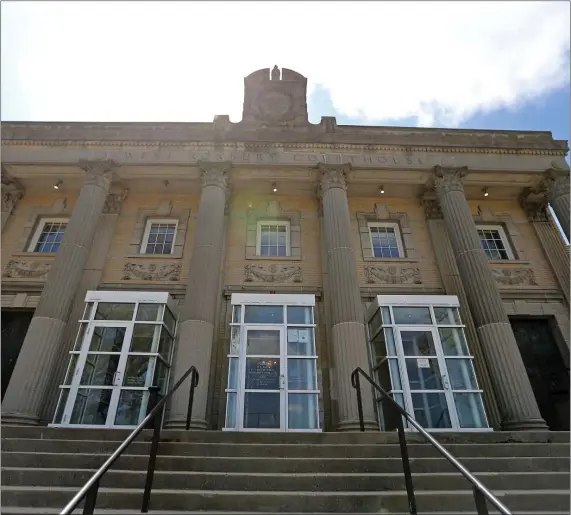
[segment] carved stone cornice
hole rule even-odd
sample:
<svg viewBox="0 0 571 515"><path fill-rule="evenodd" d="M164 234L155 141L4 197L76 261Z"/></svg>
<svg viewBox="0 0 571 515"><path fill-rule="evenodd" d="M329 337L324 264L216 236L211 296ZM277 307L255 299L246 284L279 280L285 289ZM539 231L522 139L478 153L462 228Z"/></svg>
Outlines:
<svg viewBox="0 0 571 515"><path fill-rule="evenodd" d="M464 192L463 185L463 178L467 175L468 171L467 166L459 167L445 167L438 165L433 168L434 176L434 186L435 190L439 196L455 191Z"/></svg>
<svg viewBox="0 0 571 515"><path fill-rule="evenodd" d="M559 197L570 194L570 179L569 170L564 170L557 168L549 168L546 172L547 192L549 201L552 202Z"/></svg>
<svg viewBox="0 0 571 515"><path fill-rule="evenodd" d="M422 280L420 274L420 269L416 268L395 266L390 265L388 266L364 266L364 273L367 283L372 284L422 284Z"/></svg>
<svg viewBox="0 0 571 515"><path fill-rule="evenodd" d="M177 263L139 263L127 262L124 266L122 280L139 279L145 281L178 281L180 277L181 265Z"/></svg>
<svg viewBox="0 0 571 515"><path fill-rule="evenodd" d="M247 264L244 268L245 275L244 280L246 282L257 282L280 283L291 282L298 283L302 282L302 268L297 265L271 265L267 266L263 265Z"/></svg>
<svg viewBox="0 0 571 515"><path fill-rule="evenodd" d="M542 181L537 187L533 188L528 187L524 188L518 198L519 202L527 217L530 221L537 222L543 222L548 221L547 211L548 205L547 185L545 181Z"/></svg>
<svg viewBox="0 0 571 515"><path fill-rule="evenodd" d="M351 169L351 164L333 164L319 163L316 168L320 172L320 176L317 191L318 196L322 196L324 193L333 188L339 188L346 191L347 187L347 176Z"/></svg>
<svg viewBox="0 0 571 515"><path fill-rule="evenodd" d="M39 261L32 261L10 260L7 264L3 274L3 278L22 278L29 279L27 278L45 279L51 267L51 262Z"/></svg>
<svg viewBox="0 0 571 515"><path fill-rule="evenodd" d="M127 198L129 193L129 189L122 189L120 190L111 192L107 195L103 211L104 214L119 214L122 207L123 203Z"/></svg>
<svg viewBox="0 0 571 515"><path fill-rule="evenodd" d="M232 163L228 161L220 162L198 161L198 165L201 171L202 187L213 186L217 186L227 191L228 185L228 176L232 167Z"/></svg>
<svg viewBox="0 0 571 515"><path fill-rule="evenodd" d="M98 186L105 190L109 190L116 165L112 160L80 160L79 165L85 172L85 184Z"/></svg>

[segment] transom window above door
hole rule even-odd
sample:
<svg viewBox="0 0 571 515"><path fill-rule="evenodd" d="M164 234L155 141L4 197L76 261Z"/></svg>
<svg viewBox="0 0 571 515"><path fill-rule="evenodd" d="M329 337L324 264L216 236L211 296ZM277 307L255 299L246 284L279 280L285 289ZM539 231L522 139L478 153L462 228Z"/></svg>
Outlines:
<svg viewBox="0 0 571 515"><path fill-rule="evenodd" d="M368 224L373 256L379 258L395 258L404 257L404 253L401 236L398 224L388 222L378 223L377 222Z"/></svg>
<svg viewBox="0 0 571 515"><path fill-rule="evenodd" d="M514 256L508 241L503 227L499 225L477 225L477 231L481 241L482 247L489 260L509 260L514 259Z"/></svg>
<svg viewBox="0 0 571 515"><path fill-rule="evenodd" d="M281 257L290 256L290 222L286 221L259 221L257 225L257 255L267 257Z"/></svg>
<svg viewBox="0 0 571 515"><path fill-rule="evenodd" d="M140 252L143 254L173 254L174 244L177 228L177 221L170 219L150 219L147 222Z"/></svg>
<svg viewBox="0 0 571 515"><path fill-rule="evenodd" d="M64 233L67 227L68 222L68 218L56 218L52 219L48 218L44 218L39 221L37 229L33 236L28 249L29 252L47 253L55 253L59 248L63 239Z"/></svg>

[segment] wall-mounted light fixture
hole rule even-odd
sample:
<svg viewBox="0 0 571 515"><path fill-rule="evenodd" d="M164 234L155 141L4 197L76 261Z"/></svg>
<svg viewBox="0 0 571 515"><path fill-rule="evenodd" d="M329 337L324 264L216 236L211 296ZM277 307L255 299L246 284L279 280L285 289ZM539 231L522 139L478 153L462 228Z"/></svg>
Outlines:
<svg viewBox="0 0 571 515"><path fill-rule="evenodd" d="M487 197L489 195L488 188L486 187L484 188L483 189L484 197Z"/></svg>
<svg viewBox="0 0 571 515"><path fill-rule="evenodd" d="M164 186L167 187L168 187L170 183L169 182L168 180L164 180Z"/></svg>
<svg viewBox="0 0 571 515"><path fill-rule="evenodd" d="M63 183L64 182L60 180L56 182L53 187L54 189L58 190Z"/></svg>
<svg viewBox="0 0 571 515"><path fill-rule="evenodd" d="M272 183L272 190L274 193L278 191L277 189L277 185L274 181L274 183Z"/></svg>
<svg viewBox="0 0 571 515"><path fill-rule="evenodd" d="M384 187L382 184L379 188L379 192L382 194L386 193L385 192Z"/></svg>

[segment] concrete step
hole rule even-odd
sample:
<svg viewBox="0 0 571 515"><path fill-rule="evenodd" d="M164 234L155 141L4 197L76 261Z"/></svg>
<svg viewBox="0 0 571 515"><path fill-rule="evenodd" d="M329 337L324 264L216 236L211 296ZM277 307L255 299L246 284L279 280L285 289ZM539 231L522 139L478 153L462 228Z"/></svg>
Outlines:
<svg viewBox="0 0 571 515"><path fill-rule="evenodd" d="M340 433L262 433L206 431L162 430L162 441L174 441L200 443L247 443L270 444L372 444L387 443L398 444L398 436L396 432ZM527 432L491 432L461 433L434 433L434 437L443 444L465 443L570 443L570 432L531 431ZM12 426L2 426L2 438L16 438L78 440L100 440L123 441L131 431L114 429L58 428ZM407 434L407 441L414 443L424 443L425 441L421 435L412 432ZM150 441L153 432L146 430L138 437L139 441Z"/></svg>
<svg viewBox="0 0 571 515"><path fill-rule="evenodd" d="M402 472L402 462L400 458L336 458L220 457L168 456L158 455L155 469L165 471L182 471L270 473L392 473ZM494 458L480 457L469 457L462 460L462 464L473 473L482 472L568 472L570 468L569 457L498 457ZM34 468L98 469L104 462L108 455L64 453L2 452L2 467ZM413 473L455 472L454 468L445 458L412 458L410 462ZM130 470L147 470L148 456L127 454L120 457L114 465L113 469Z"/></svg>
<svg viewBox="0 0 571 515"><path fill-rule="evenodd" d="M218 472L176 472L156 470L153 485L157 489L196 490L273 491L324 492L405 490L404 476L402 472L377 474L346 473L334 474L329 473L321 474L253 474ZM2 486L60 486L81 488L89 479L96 470L74 469L52 469L2 468ZM517 490L564 489L569 487L570 473L562 472L545 472L541 474L528 473L480 473L475 475L489 490ZM471 488L469 482L459 473L426 473L413 475L414 490L440 490L444 486L449 490L465 490ZM146 471L111 470L102 478L101 487L140 488L145 484Z"/></svg>
<svg viewBox="0 0 571 515"><path fill-rule="evenodd" d="M233 510L231 511L205 511L155 510L150 509L148 515L253 515L257 512L246 512ZM61 509L57 508L31 508L10 507L2 509L2 515L59 515ZM94 515L140 515L140 510L100 509L96 508ZM278 512L282 515L369 515L364 513L351 512L351 513L330 512L326 513L322 512L307 513L295 512ZM420 515L478 515L476 511L451 511L429 512L423 511ZM569 511L519 511L516 515L569 515ZM383 515L409 515L409 511L405 512L383 512ZM498 513L496 512L490 508L490 513Z"/></svg>
<svg viewBox="0 0 571 515"><path fill-rule="evenodd" d="M348 513L361 512L366 513L407 512L407 494L402 491L368 492L257 492L174 490L153 490L151 501L153 510L224 510L231 506L254 513L277 513L290 512L313 513L317 512L334 513ZM569 511L569 490L506 490L495 492L499 499L513 511ZM3 514L6 506L47 507L62 507L71 499L78 489L66 487L27 487L3 486L2 491ZM436 491L417 491L416 496L419 513L449 511L457 513L463 511L474 511L473 496L471 490L463 491L440 490ZM105 508L122 509L139 509L143 489L100 488L97 505L101 509Z"/></svg>
<svg viewBox="0 0 571 515"><path fill-rule="evenodd" d="M278 445L264 444L206 443L183 443L161 442L159 450L162 455L186 456L255 457L333 457L341 458L400 457L400 446L396 444L356 444L352 445L330 444L311 445L307 444L286 444ZM513 443L501 444L450 444L445 447L457 458L482 456L491 457L569 457L571 449L570 444L554 443L550 444L542 443L517 444ZM34 439L4 439L2 441L2 452L54 452L77 453L100 453L110 455L119 447L121 441ZM407 445L410 457L437 457L441 455L431 444L412 443ZM135 441L128 448L129 454L149 454L150 443Z"/></svg>

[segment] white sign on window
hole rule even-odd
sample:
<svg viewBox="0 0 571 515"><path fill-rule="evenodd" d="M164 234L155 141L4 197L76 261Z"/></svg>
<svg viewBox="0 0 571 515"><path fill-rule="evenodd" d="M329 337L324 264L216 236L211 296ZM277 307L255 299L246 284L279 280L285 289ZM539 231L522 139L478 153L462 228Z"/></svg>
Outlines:
<svg viewBox="0 0 571 515"><path fill-rule="evenodd" d="M288 329L288 342L293 343L297 343L299 340L299 334L297 329Z"/></svg>
<svg viewBox="0 0 571 515"><path fill-rule="evenodd" d="M429 358L418 358L417 361L417 367L420 368L430 368Z"/></svg>

